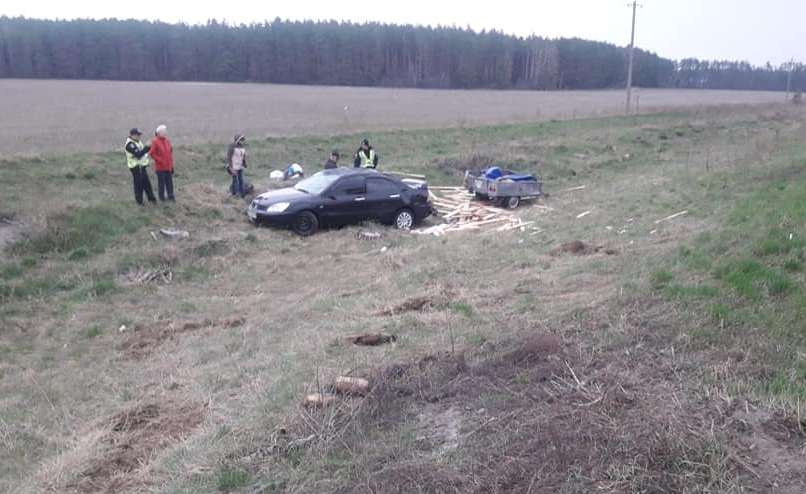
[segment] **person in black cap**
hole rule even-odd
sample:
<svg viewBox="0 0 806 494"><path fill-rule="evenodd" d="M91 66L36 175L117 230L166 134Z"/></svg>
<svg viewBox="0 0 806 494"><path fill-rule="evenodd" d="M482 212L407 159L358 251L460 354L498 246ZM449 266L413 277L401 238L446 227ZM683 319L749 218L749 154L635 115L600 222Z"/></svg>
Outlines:
<svg viewBox="0 0 806 494"><path fill-rule="evenodd" d="M325 162L324 167L324 169L334 169L338 167L338 161L340 156L338 152L334 150L334 151L331 152L329 159Z"/></svg>
<svg viewBox="0 0 806 494"><path fill-rule="evenodd" d="M142 134L137 128L132 128L126 141L125 148L125 153L128 167L133 176L133 185L135 200L139 205L143 205L143 193L145 193L150 203L155 203L156 199L153 193L147 170L149 163L149 154L150 146L144 144L140 139Z"/></svg>
<svg viewBox="0 0 806 494"><path fill-rule="evenodd" d="M355 154L354 159L354 167L373 168L377 168L379 157L375 151L369 143L368 139L363 139L361 146Z"/></svg>

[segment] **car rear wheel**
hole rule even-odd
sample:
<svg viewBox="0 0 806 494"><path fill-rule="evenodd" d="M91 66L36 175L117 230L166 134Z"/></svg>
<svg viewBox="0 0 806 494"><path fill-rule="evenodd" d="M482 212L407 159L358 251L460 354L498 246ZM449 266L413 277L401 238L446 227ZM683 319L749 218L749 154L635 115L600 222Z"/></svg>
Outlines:
<svg viewBox="0 0 806 494"><path fill-rule="evenodd" d="M402 209L396 213L394 220L394 225L397 229L402 230L410 230L414 225L414 216L412 211L408 209Z"/></svg>
<svg viewBox="0 0 806 494"><path fill-rule="evenodd" d="M308 236L316 233L319 227L319 221L315 214L309 211L303 211L296 216L292 226L294 232L301 236Z"/></svg>

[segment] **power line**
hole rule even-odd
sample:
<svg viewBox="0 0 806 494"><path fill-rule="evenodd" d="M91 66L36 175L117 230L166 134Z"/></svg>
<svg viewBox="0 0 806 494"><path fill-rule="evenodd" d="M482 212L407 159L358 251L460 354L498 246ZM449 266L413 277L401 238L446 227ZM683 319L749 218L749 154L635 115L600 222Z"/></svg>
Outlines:
<svg viewBox="0 0 806 494"><path fill-rule="evenodd" d="M631 106L631 97L633 73L634 51L635 34L636 12L638 7L641 6L636 0L627 5L632 8L632 22L631 39L629 48L628 63L628 69L626 91L626 114L630 116Z"/></svg>

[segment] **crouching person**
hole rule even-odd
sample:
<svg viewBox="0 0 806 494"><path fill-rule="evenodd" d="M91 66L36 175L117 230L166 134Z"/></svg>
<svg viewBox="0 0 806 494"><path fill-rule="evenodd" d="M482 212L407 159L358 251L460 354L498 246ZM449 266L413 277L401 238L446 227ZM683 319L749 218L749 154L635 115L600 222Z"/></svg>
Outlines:
<svg viewBox="0 0 806 494"><path fill-rule="evenodd" d="M288 180L302 178L304 177L304 171L301 165L297 163L293 163L286 168L283 173L283 180L287 181Z"/></svg>
<svg viewBox="0 0 806 494"><path fill-rule="evenodd" d="M143 194L145 193L149 202L154 204L156 201L151 186L147 171L149 163L149 155L150 147L144 144L141 140L142 133L136 128L132 128L126 141L125 148L125 153L128 167L133 177L133 187L135 199L138 205L143 205Z"/></svg>

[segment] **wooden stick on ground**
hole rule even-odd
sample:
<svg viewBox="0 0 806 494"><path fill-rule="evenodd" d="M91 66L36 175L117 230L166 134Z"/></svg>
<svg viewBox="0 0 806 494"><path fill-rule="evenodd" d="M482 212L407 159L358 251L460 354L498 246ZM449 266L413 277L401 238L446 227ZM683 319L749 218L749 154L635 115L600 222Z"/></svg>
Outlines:
<svg viewBox="0 0 806 494"><path fill-rule="evenodd" d="M654 223L657 224L676 218L687 214L689 210L685 210L680 212L679 212L666 217L655 221Z"/></svg>
<svg viewBox="0 0 806 494"><path fill-rule="evenodd" d="M587 187L585 185L581 185L583 186L574 187L558 191L558 193L575 191L582 190L583 190Z"/></svg>

